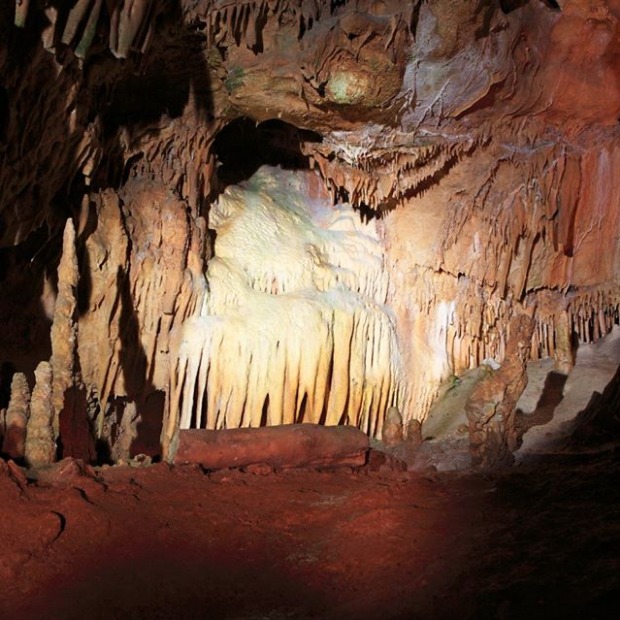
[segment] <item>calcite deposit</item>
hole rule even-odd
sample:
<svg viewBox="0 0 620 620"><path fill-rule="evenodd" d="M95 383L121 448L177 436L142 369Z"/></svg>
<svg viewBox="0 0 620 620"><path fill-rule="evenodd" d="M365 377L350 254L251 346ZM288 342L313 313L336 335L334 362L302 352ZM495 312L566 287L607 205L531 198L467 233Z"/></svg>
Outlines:
<svg viewBox="0 0 620 620"><path fill-rule="evenodd" d="M50 335L52 354L50 361L52 379L51 402L54 412L53 424L55 439L59 437L60 416L65 408L65 393L73 387L75 380L75 351L77 331L76 320L76 299L78 280L78 267L75 244L75 230L73 222L69 219L66 224L63 236L62 255L58 268L58 291L56 296L53 320Z"/></svg>
<svg viewBox="0 0 620 620"><path fill-rule="evenodd" d="M398 408L404 433L416 437L444 382L488 361L501 366L497 376L512 373L511 335L516 317L530 316L532 335L521 342L520 373L528 359L554 358L557 371L570 372L578 345L597 340L619 322L620 159L618 61L620 57L620 7L616 1L401 0L108 0L45 2L20 1L0 7L0 318L7 327L0 336L0 355L34 384L34 368L43 360L51 363L54 438L62 452L102 460L127 458L147 444L152 456L166 456L180 429L224 429L293 423L349 424L380 440L388 408ZM479 407L512 408L519 389L509 387L502 397L477 395ZM498 430L509 453L514 443Z"/></svg>
<svg viewBox="0 0 620 620"><path fill-rule="evenodd" d="M521 314L511 321L506 353L502 366L498 370L489 369L469 394L465 407L469 424L470 446L473 466L487 469L499 465L512 464L512 453L517 447L517 435L515 427L516 404L527 384L526 362L529 358L533 327L531 317Z"/></svg>
<svg viewBox="0 0 620 620"><path fill-rule="evenodd" d="M5 428L2 446L2 453L15 460L22 460L24 456L26 445L26 429L30 412L30 392L26 378L23 373L15 373L12 380L11 389L11 398L5 416Z"/></svg>
<svg viewBox="0 0 620 620"><path fill-rule="evenodd" d="M54 411L52 403L52 369L50 363L42 360L38 365L34 373L36 382L32 392L30 407L30 415L27 425L27 438L24 455L27 463L33 467L48 465L55 461L57 451L54 432Z"/></svg>
<svg viewBox="0 0 620 620"><path fill-rule="evenodd" d="M231 428L304 422L332 425L351 424L372 435L380 433L385 409L397 400L404 384L393 317L386 306L387 280L376 223L363 224L350 206L332 207L324 194L313 200L309 196L308 180L265 168L251 178L246 187L225 190L213 208L209 220L217 236L207 275L210 290L204 309L173 332L171 395L171 418L183 428Z"/></svg>

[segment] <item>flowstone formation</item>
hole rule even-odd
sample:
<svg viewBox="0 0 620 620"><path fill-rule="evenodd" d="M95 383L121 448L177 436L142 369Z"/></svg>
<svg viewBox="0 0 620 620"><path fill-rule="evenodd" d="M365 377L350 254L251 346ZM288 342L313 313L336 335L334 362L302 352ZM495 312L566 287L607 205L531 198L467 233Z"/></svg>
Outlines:
<svg viewBox="0 0 620 620"><path fill-rule="evenodd" d="M180 428L225 429L287 422L350 423L379 438L389 407L397 407L404 438L424 423L445 382L487 362L505 363L511 322L520 315L532 317L531 359L553 357L557 371L570 372L578 344L598 340L619 323L620 186L614 173L620 163L620 89L616 82L620 44L620 8L616 1L376 0L135 0L47 3L22 1L0 7L0 318L7 328L0 336L0 356L34 386L34 370L40 361L51 361L54 435L67 454L91 454L96 440L101 460L165 451Z"/></svg>
<svg viewBox="0 0 620 620"><path fill-rule="evenodd" d="M404 381L396 338L394 318L386 304L388 285L377 222L364 223L350 205L331 206L314 173L296 174L262 167L245 185L228 187L210 211L210 225L217 235L207 274L210 290L201 313L184 322L172 337L177 343L173 350L170 423L181 428L232 428L300 422L355 425L372 436L380 434L385 409L403 397Z"/></svg>

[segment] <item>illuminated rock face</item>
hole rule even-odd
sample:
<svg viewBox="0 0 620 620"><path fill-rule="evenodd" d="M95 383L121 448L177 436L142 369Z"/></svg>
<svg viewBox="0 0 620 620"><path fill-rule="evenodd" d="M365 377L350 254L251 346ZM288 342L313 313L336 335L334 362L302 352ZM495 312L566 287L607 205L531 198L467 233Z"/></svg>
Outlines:
<svg viewBox="0 0 620 620"><path fill-rule="evenodd" d="M385 409L399 402L405 390L393 316L386 304L388 284L377 222L362 223L360 215L347 205L332 207L324 191L312 199L308 194L319 185L314 173L297 174L263 167L245 184L228 188L211 210L210 223L217 235L207 274L209 293L205 309L184 323L173 337L178 343L173 353L171 389L172 417L180 420L180 428L231 428L299 422L355 425L371 435L380 435Z"/></svg>
<svg viewBox="0 0 620 620"><path fill-rule="evenodd" d="M522 313L533 319L531 358L554 357L558 369L570 372L576 343L597 340L619 322L620 186L614 173L620 164L619 9L616 1L566 2L346 0L183 0L173 3L146 1L130 3L70 2L46 6L44 28L41 2L0 7L0 242L7 269L0 269L5 301L0 300L0 317L8 327L0 351L10 360L21 349L32 351L31 368L52 355L55 416L67 384L84 386L95 427L105 440L114 442L114 432L105 435L120 401L136 420L159 398L166 444L179 427L227 428L297 421L353 424L378 437L388 407L397 406L404 427L427 416L442 383L489 358L504 361L511 320ZM62 233L70 217L76 234L70 255L62 250ZM56 315L51 345L46 335ZM242 119L243 132L229 132Z"/></svg>

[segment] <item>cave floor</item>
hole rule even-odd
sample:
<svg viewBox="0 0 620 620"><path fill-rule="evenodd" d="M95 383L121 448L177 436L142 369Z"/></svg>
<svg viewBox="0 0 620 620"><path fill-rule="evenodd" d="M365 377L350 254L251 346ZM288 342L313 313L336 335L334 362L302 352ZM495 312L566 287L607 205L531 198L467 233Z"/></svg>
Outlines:
<svg viewBox="0 0 620 620"><path fill-rule="evenodd" d="M616 449L597 454L572 455L492 475L464 473L330 472L295 471L266 474L229 471L206 474L196 467L115 467L94 471L68 459L27 485L17 470L0 473L0 618L40 619L217 618L237 619L476 618L616 618L620 609L620 451Z"/></svg>

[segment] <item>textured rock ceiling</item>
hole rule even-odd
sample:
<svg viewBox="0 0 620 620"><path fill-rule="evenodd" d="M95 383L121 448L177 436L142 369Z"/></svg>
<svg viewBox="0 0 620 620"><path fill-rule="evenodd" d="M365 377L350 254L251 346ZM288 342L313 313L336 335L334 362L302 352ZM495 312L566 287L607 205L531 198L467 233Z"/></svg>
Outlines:
<svg viewBox="0 0 620 620"><path fill-rule="evenodd" d="M56 418L67 408L66 390L75 390L85 420L113 445L127 416L145 421L151 410L165 411L164 440L170 440L181 418L213 426L268 423L287 418L352 423L379 435L387 406L397 405L405 422L424 419L443 381L491 357L503 361L511 318L522 312L533 318L532 357L554 356L559 369L570 370L575 343L599 338L618 322L618 254L620 186L613 171L620 165L619 1L370 0L234 0L21 2L0 7L0 229L5 357L17 360L28 347L30 365L51 357ZM287 182L313 206L286 205ZM274 239L255 235L283 214ZM239 189L263 165L284 167L289 175L269 169ZM349 222L334 235L332 208ZM257 191L257 178L275 178ZM310 323L287 319L300 312ZM67 269L56 272L61 253ZM304 242L287 243L286 234ZM71 217L73 232L63 232Z"/></svg>

